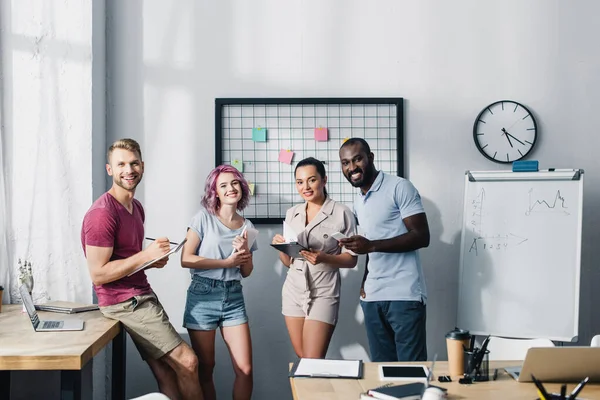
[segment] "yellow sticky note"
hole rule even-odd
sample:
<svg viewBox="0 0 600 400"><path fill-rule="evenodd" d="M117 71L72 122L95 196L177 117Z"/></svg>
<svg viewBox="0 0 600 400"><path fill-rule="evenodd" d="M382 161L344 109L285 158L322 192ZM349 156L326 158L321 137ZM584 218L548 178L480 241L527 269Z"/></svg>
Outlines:
<svg viewBox="0 0 600 400"><path fill-rule="evenodd" d="M232 166L236 168L238 171L243 172L243 161L238 159L236 159L232 161Z"/></svg>
<svg viewBox="0 0 600 400"><path fill-rule="evenodd" d="M250 182L248 182L248 184L251 196L252 195L254 195L255 188L255 184Z"/></svg>
<svg viewBox="0 0 600 400"><path fill-rule="evenodd" d="M350 139L348 138L344 138L342 141L342 143L344 143Z"/></svg>

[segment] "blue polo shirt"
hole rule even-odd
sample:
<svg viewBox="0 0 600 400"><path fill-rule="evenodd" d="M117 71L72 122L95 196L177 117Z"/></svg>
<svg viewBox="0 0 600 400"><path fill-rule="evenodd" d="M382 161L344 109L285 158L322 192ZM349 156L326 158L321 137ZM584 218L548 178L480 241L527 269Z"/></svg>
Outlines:
<svg viewBox="0 0 600 400"><path fill-rule="evenodd" d="M409 232L402 219L424 212L420 196L416 188L406 179L379 171L378 175L369 191L364 195L360 191L354 202L354 212L357 217L360 228L365 237L371 240L389 239ZM369 253L368 274L364 286L366 298L361 301L426 301L427 295L426 287L419 257L418 250L400 253L391 253L375 252Z"/></svg>

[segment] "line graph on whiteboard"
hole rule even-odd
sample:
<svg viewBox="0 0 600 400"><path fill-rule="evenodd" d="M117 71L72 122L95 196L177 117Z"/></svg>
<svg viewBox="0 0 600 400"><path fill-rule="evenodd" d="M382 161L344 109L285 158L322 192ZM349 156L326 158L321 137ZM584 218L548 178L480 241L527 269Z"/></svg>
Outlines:
<svg viewBox="0 0 600 400"><path fill-rule="evenodd" d="M511 232L495 233L489 233L484 230L485 208L486 203L485 190L483 187L471 202L471 214L470 227L475 237L474 237L468 252L477 256L480 251L494 251L507 250L512 247L518 246L527 241L528 239L515 234Z"/></svg>
<svg viewBox="0 0 600 400"><path fill-rule="evenodd" d="M561 194L560 190L557 190L554 196L554 200L547 201L543 199L537 199L533 200L533 191L535 189L531 188L528 193L529 197L528 207L524 215L529 216L533 213L542 213L540 212L549 213L557 213L566 215L570 215L570 211L567 211L568 208L565 203L565 198Z"/></svg>

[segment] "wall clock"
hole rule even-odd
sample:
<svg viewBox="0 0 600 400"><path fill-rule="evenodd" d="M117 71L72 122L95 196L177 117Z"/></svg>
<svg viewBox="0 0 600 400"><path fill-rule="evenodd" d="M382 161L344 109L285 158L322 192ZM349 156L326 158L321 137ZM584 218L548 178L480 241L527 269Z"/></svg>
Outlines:
<svg viewBox="0 0 600 400"><path fill-rule="evenodd" d="M473 138L477 148L485 157L492 161L500 163L509 163L525 158L533 149L537 139L537 125L533 114L523 105L517 102L509 100L502 100L490 104L481 111L474 122L473 133Z"/></svg>

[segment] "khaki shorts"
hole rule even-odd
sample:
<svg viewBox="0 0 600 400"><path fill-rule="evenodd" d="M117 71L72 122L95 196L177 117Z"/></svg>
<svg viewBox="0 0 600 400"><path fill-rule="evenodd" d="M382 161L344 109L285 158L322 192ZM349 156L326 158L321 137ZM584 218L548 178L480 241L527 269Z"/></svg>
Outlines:
<svg viewBox="0 0 600 400"><path fill-rule="evenodd" d="M302 272L291 267L288 273L282 289L282 314L291 317L304 317L305 319L321 321L331 325L336 325L338 318L338 313L340 301L340 291L341 283L339 271L313 271L311 272L306 269Z"/></svg>
<svg viewBox="0 0 600 400"><path fill-rule="evenodd" d="M143 295L135 296L123 302L117 304L99 308L105 317L117 320L122 323L134 342L143 359L159 359L182 343L182 339L171 324L167 314L162 305L154 293Z"/></svg>

